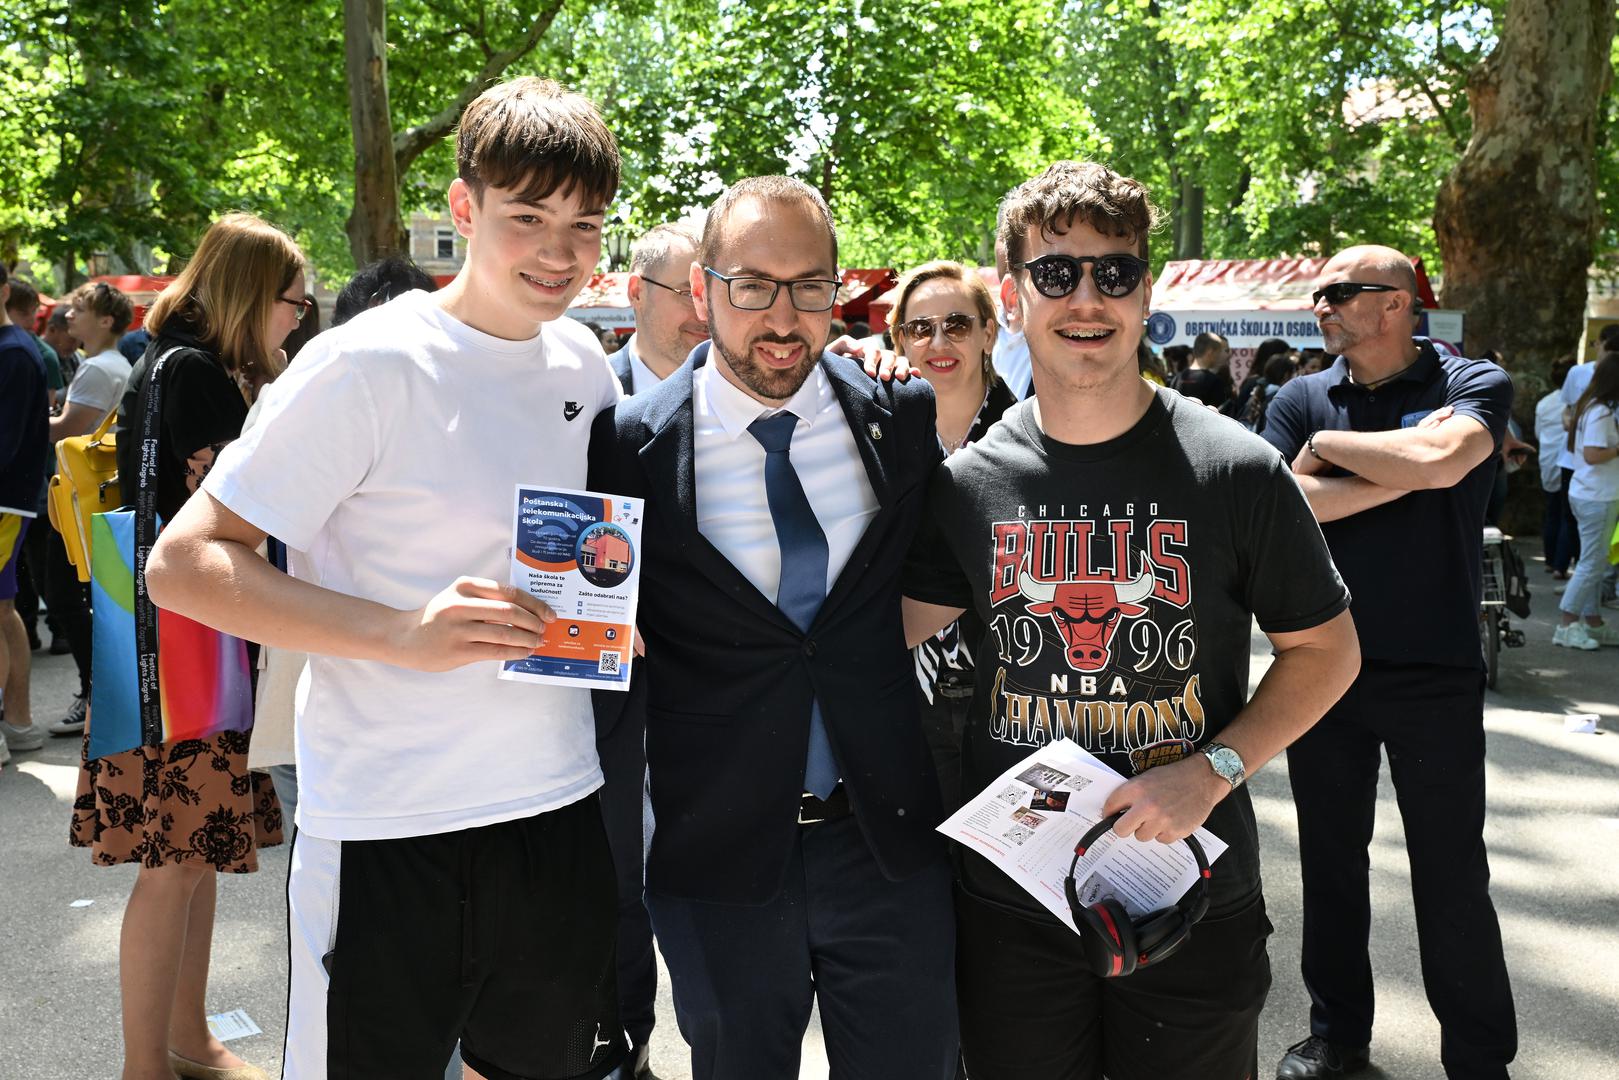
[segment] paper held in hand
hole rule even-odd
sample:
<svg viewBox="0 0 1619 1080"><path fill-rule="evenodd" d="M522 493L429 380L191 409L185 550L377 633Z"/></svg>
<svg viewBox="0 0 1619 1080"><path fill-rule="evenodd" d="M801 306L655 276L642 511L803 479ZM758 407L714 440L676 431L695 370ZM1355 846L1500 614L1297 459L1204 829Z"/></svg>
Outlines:
<svg viewBox="0 0 1619 1080"><path fill-rule="evenodd" d="M1063 885L1080 838L1102 818L1106 798L1126 780L1072 740L1063 738L1035 751L1003 774L937 828L939 832L982 855L1076 932ZM1093 845L1074 871L1080 898L1087 906L1107 897L1120 901L1133 918L1173 905L1193 886L1199 873L1185 844L1163 844L1113 836ZM1212 867L1228 845L1202 827L1195 832Z"/></svg>
<svg viewBox="0 0 1619 1080"><path fill-rule="evenodd" d="M557 614L534 653L523 660L503 662L498 676L503 679L579 687L628 690L630 677L641 558L642 500L599 493L518 485L515 494L510 583L544 601Z"/></svg>

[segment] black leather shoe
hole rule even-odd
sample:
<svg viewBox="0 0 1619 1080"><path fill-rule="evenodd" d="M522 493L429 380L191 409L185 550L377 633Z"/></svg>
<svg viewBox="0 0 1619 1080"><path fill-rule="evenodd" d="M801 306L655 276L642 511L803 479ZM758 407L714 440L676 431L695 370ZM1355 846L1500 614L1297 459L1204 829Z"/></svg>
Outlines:
<svg viewBox="0 0 1619 1080"><path fill-rule="evenodd" d="M1365 1069L1369 1063L1369 1047L1352 1048L1333 1043L1313 1035L1290 1047L1279 1062L1276 1075L1278 1080L1314 1080L1318 1078L1347 1076Z"/></svg>

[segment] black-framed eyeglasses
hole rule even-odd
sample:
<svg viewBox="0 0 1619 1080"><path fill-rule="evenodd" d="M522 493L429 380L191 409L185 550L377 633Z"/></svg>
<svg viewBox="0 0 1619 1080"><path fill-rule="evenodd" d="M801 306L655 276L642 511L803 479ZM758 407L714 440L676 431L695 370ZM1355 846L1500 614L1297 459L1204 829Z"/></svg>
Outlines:
<svg viewBox="0 0 1619 1080"><path fill-rule="evenodd" d="M792 306L800 312L819 312L829 310L835 305L841 281L834 279L800 279L785 281L755 276L728 276L704 265L704 272L725 283L729 302L733 307L743 310L767 310L774 304L782 287L787 286Z"/></svg>
<svg viewBox="0 0 1619 1080"><path fill-rule="evenodd" d="M674 293L678 297L685 299L691 298L693 294L691 288L678 288L670 286L642 274L641 280L647 283Z"/></svg>
<svg viewBox="0 0 1619 1080"><path fill-rule="evenodd" d="M1013 263L1012 270L1028 270L1035 289L1043 296L1054 299L1066 297L1077 289L1082 277L1085 263L1091 264L1091 274L1098 291L1105 296L1116 299L1130 295L1139 285L1150 266L1147 260L1128 254L1076 257L1063 254L1048 254L1032 261Z"/></svg>
<svg viewBox="0 0 1619 1080"><path fill-rule="evenodd" d="M907 320L896 327L900 337L913 344L923 344L931 342L936 332L942 331L948 341L958 343L964 340L981 318L975 314L953 312L942 316L920 317Z"/></svg>
<svg viewBox="0 0 1619 1080"><path fill-rule="evenodd" d="M301 322L313 307L313 301L307 297L294 299L277 296L277 300L294 306L296 310L294 315L295 321Z"/></svg>
<svg viewBox="0 0 1619 1080"><path fill-rule="evenodd" d="M1323 298L1335 306L1343 304L1363 292L1381 292L1398 291L1396 286L1377 283L1340 282L1327 285L1312 292L1312 306L1320 304Z"/></svg>

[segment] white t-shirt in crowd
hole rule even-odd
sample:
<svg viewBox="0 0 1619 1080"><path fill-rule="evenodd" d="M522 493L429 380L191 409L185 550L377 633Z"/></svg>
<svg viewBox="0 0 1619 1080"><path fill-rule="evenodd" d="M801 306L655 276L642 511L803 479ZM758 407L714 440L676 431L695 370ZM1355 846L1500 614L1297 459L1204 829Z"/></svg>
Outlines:
<svg viewBox="0 0 1619 1080"><path fill-rule="evenodd" d="M1569 372L1559 392L1563 405L1569 409L1571 414L1579 398L1590 384L1595 368L1594 361L1576 365ZM1574 451L1569 449L1565 441L1562 450L1558 457L1558 467L1565 469L1575 469L1579 462Z"/></svg>
<svg viewBox="0 0 1619 1080"><path fill-rule="evenodd" d="M93 408L101 414L97 422L118 405L123 394L132 369L127 359L113 347L84 360L68 388L65 401L67 405L80 404Z"/></svg>
<svg viewBox="0 0 1619 1080"><path fill-rule="evenodd" d="M591 332L573 319L557 319L528 341L507 341L480 332L454 319L419 290L398 298L314 339L265 394L262 418L222 453L203 487L232 511L287 544L293 574L329 589L403 610L418 609L463 574L507 582L516 484L584 488L591 420L620 398L620 386ZM382 663L313 655L297 690L296 757L300 783L297 824L313 836L337 840L384 839L442 833L528 816L575 802L601 785L590 691L499 680L496 662L478 663L447 672L424 673Z"/></svg>
<svg viewBox="0 0 1619 1080"><path fill-rule="evenodd" d="M1599 464L1586 463L1582 450L1587 446L1605 448L1619 447L1619 424L1612 409L1594 401L1580 418L1575 442L1577 463L1570 481L1568 495L1570 499L1603 502L1619 500L1619 457Z"/></svg>
<svg viewBox="0 0 1619 1080"><path fill-rule="evenodd" d="M1535 413L1535 427L1538 450L1537 457L1543 491L1554 493L1561 490L1562 480L1559 462L1561 455L1566 449L1566 433L1562 426L1563 404L1559 390L1552 390L1537 402Z"/></svg>

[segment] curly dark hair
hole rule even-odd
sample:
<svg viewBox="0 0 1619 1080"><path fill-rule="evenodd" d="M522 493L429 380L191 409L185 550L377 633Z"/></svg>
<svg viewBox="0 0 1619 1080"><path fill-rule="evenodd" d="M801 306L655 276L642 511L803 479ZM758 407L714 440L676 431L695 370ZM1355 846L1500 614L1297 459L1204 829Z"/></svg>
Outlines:
<svg viewBox="0 0 1619 1080"><path fill-rule="evenodd" d="M1064 160L1052 163L1043 173L1012 190L1002 205L997 247L1004 247L1009 263L1024 261L1030 231L1037 228L1045 235L1063 235L1078 219L1104 234L1121 237L1136 245L1142 258L1148 258L1148 236L1163 219L1144 185L1099 163Z"/></svg>

